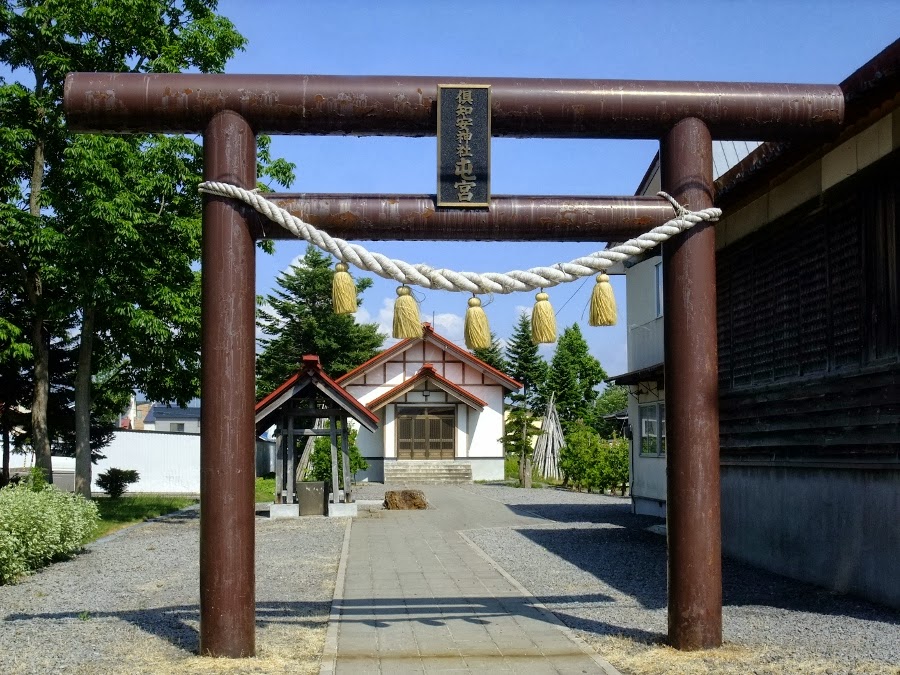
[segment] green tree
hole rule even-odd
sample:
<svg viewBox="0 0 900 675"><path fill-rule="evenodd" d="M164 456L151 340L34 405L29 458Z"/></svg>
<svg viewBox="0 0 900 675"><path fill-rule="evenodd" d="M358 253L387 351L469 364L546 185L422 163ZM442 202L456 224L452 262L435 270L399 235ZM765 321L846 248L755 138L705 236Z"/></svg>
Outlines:
<svg viewBox="0 0 900 675"><path fill-rule="evenodd" d="M571 483L576 489L595 490L601 493L618 488L623 496L627 487L629 476L629 465L628 444L626 439L616 436L610 439L601 439L595 430L580 420L576 420L566 434L566 444L561 451L560 460L560 468L567 483Z"/></svg>
<svg viewBox="0 0 900 675"><path fill-rule="evenodd" d="M331 296L332 271L330 258L310 245L301 260L277 278L278 289L266 297L266 303L257 310L258 326L267 337L258 340L263 348L257 359L257 397L261 398L273 390L298 370L304 355L313 354L319 356L323 369L332 377L338 377L373 357L381 347L386 336L379 332L376 323L358 324L352 315L338 315L333 312ZM359 295L373 284L370 278L356 279L357 291Z"/></svg>
<svg viewBox="0 0 900 675"><path fill-rule="evenodd" d="M561 450L559 464L560 470L564 477L564 483L572 485L577 490L585 489L589 491L595 485L598 472L596 465L599 459L600 451L600 438L594 430L579 420L571 424L565 435L565 444Z"/></svg>
<svg viewBox="0 0 900 675"><path fill-rule="evenodd" d="M473 355L499 371L506 373L508 366L498 339L493 331L490 332L490 346L483 349L476 349L472 350Z"/></svg>
<svg viewBox="0 0 900 675"><path fill-rule="evenodd" d="M594 402L599 395L595 388L606 378L606 374L598 360L589 353L588 346L577 323L565 329L559 340L551 363L549 376L541 393L543 401L549 400L551 394L555 394L555 403L564 432L568 432L577 420L589 421Z"/></svg>
<svg viewBox="0 0 900 675"><path fill-rule="evenodd" d="M317 481L325 481L327 490L331 488L332 478L331 442L329 437L320 436L315 439L307 474L306 480ZM368 469L368 464L362 456L356 442L358 431L350 428L349 435L349 468L351 480L355 480L356 473ZM343 488L342 452L340 446L340 438L338 438L338 473L339 487Z"/></svg>
<svg viewBox="0 0 900 675"><path fill-rule="evenodd" d="M0 243L0 436L2 440L2 468L0 472L0 489L9 483L10 456L12 448L14 429L27 423L23 411L27 409L31 396L27 371L31 356L31 345L19 326L26 325L23 299L14 292L15 275L11 261L3 256L8 250ZM0 203L0 221L3 217L2 210L4 205ZM0 126L0 137L6 131Z"/></svg>
<svg viewBox="0 0 900 675"><path fill-rule="evenodd" d="M621 497L625 495L629 480L629 445L627 439L617 435L601 442L605 445L603 454L604 460L604 472L607 489L619 488Z"/></svg>
<svg viewBox="0 0 900 675"><path fill-rule="evenodd" d="M506 348L506 361L508 365L507 374L523 384L523 392L518 395L531 411L535 411L539 400L539 392L544 385L548 372L547 362L539 355L538 346L533 342L531 334L531 320L527 314L521 313Z"/></svg>
<svg viewBox="0 0 900 675"><path fill-rule="evenodd" d="M539 393L547 377L547 362L539 355L538 346L532 341L530 316L521 313L506 348L506 373L524 385L522 391L511 394L506 426L506 432L503 439L506 452L517 456L519 469L519 485L525 487L531 487L531 460L533 453L532 440L534 436L540 433L535 424L539 407Z"/></svg>
<svg viewBox="0 0 900 675"><path fill-rule="evenodd" d="M61 103L65 73L72 71L175 72L190 69L217 73L246 42L229 20L216 14L216 0L7 0L0 10L0 61L23 77L23 82L0 83L0 182L4 208L0 236L17 277L13 286L26 305L26 323L18 328L29 337L33 383L31 435L38 465L51 474L50 442L58 434L48 426L52 340L74 325L78 337L76 366L73 370L77 490L89 495L91 409L97 409L100 391L126 392L137 385L154 399L185 401L197 392L199 329L199 277L190 269L199 257L199 198L196 193L203 153L197 142L178 136L135 136L119 138L74 135L64 126ZM285 177L286 162L270 162L265 172L276 179Z"/></svg>
<svg viewBox="0 0 900 675"><path fill-rule="evenodd" d="M500 439L504 446L504 451L509 455L516 456L518 463L519 487L532 488L532 461L533 452L532 439L541 433L540 429L536 426L537 418L519 401L508 408L504 436Z"/></svg>
<svg viewBox="0 0 900 675"><path fill-rule="evenodd" d="M628 400L628 387L621 385L608 385L595 401L590 417L592 426L602 438L609 439L621 433L621 423L616 420L605 420L604 417L626 409Z"/></svg>

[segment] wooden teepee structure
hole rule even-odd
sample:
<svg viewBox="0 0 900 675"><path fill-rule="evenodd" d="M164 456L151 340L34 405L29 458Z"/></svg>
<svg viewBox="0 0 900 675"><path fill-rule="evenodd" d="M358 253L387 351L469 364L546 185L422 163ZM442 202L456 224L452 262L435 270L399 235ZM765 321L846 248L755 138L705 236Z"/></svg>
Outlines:
<svg viewBox="0 0 900 675"><path fill-rule="evenodd" d="M548 479L559 479L561 475L559 469L560 450L565 445L563 433L555 406L555 396L552 395L546 409L545 415L542 421L542 433L538 436L535 446L533 464L541 476Z"/></svg>

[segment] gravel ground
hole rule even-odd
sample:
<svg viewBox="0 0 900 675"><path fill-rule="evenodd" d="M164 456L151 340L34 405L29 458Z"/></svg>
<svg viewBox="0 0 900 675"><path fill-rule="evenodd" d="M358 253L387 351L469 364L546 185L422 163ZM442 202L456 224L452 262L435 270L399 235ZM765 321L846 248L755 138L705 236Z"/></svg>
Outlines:
<svg viewBox="0 0 900 675"><path fill-rule="evenodd" d="M383 500L386 487L383 483L365 482L361 482L353 485L353 498L356 500ZM390 485L387 489L391 489Z"/></svg>
<svg viewBox="0 0 900 675"><path fill-rule="evenodd" d="M660 646L666 634L666 538L643 529L660 520L630 514L628 499L550 490L529 490L477 484L465 488L508 505L515 512L547 518L546 527L480 529L465 532L482 549L618 667L635 672L666 672ZM681 672L838 673L900 673L900 612L837 594L725 559L723 570L723 634L736 669L711 657L708 670L691 670L687 663L676 666ZM656 650L643 661L639 658L623 661L627 652L644 652L652 645Z"/></svg>
<svg viewBox="0 0 900 675"><path fill-rule="evenodd" d="M293 520L257 519L257 658L239 660L198 658L199 521L196 509L123 530L89 545L85 552L66 562L57 563L15 585L0 587L0 673L26 673L317 672L346 524L347 520L309 517Z"/></svg>

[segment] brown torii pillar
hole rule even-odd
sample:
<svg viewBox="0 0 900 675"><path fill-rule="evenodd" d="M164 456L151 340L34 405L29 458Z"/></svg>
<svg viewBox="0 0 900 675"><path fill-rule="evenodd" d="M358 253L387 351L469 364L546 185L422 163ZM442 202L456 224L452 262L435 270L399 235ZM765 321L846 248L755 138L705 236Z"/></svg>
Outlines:
<svg viewBox="0 0 900 675"><path fill-rule="evenodd" d="M776 140L838 131L843 120L844 98L838 86L741 83L433 77L339 77L335 76L75 73L65 80L65 110L72 129L91 132L204 133L206 178L252 187L255 181L254 133L428 136L436 133L436 92L438 83L492 84L492 135L503 137L660 139L664 187L695 210L710 204L712 197L710 138ZM238 657L254 654L253 391L254 238L273 231L239 206L209 196L204 201L202 390L205 417L216 422L205 426L201 444L201 654ZM667 404L669 413L669 640L676 649L694 649L721 645L721 590L714 228L706 225L675 238L664 246ZM286 197L288 207L336 224L342 237L352 239L462 238L472 240L520 239L601 241L639 234L671 217L661 199L512 197L497 199L489 211L468 215L436 210L430 196L399 197L389 209L383 196L301 195Z"/></svg>
<svg viewBox="0 0 900 675"><path fill-rule="evenodd" d="M248 225L245 211L228 199L210 198L204 199L202 236L201 389L203 397L202 417L210 423L202 424L201 449L200 586L200 649L203 654L236 657L255 655L255 354L255 244ZM204 129L204 179L234 183L251 190L256 187L256 136L245 118L231 110L216 111Z"/></svg>
<svg viewBox="0 0 900 675"><path fill-rule="evenodd" d="M683 649L695 649L722 645L721 535L720 508L715 232L713 223L703 223L663 244L665 365L666 372L668 589L668 634L671 642ZM662 188L680 202L697 211L712 206L714 195L711 133L700 119L687 118L676 123L662 139L660 152Z"/></svg>

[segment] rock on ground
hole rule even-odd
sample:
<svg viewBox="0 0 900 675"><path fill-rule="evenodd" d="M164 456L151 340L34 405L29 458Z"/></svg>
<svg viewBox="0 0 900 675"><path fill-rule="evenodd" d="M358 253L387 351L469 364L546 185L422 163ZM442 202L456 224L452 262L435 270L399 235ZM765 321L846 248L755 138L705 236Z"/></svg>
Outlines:
<svg viewBox="0 0 900 675"><path fill-rule="evenodd" d="M387 510L406 510L427 509L427 501L424 494L421 490L393 490L385 492L385 500L384 505Z"/></svg>

